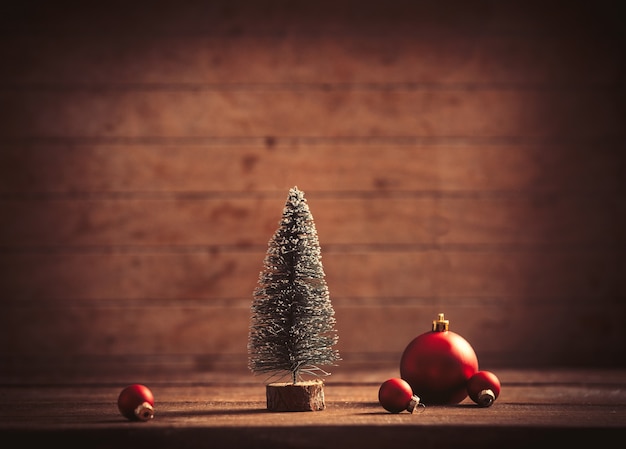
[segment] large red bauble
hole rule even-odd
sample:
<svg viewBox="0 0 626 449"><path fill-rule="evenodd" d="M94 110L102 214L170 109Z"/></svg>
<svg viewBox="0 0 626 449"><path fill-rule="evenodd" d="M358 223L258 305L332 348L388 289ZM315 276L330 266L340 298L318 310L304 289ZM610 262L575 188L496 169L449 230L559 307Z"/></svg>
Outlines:
<svg viewBox="0 0 626 449"><path fill-rule="evenodd" d="M434 330L420 335L411 341L402 354L400 365L401 378L407 381L415 395L419 396L424 404L457 404L466 398L468 394L466 384L469 378L478 371L478 362L477 357L472 347L463 337L447 329L447 321L445 330ZM440 320L443 320L443 314L440 314Z"/></svg>
<svg viewBox="0 0 626 449"><path fill-rule="evenodd" d="M118 409L123 416L130 420L137 421L146 421L153 418L154 414L154 398L150 389L143 385L139 384L131 384L124 388L118 396Z"/></svg>

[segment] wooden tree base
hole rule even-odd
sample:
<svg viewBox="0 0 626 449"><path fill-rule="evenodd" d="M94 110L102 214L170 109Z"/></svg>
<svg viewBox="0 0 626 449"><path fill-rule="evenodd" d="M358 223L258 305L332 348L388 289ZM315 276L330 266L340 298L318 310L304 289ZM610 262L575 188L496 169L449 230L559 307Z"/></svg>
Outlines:
<svg viewBox="0 0 626 449"><path fill-rule="evenodd" d="M266 385L267 408L269 411L280 412L315 411L325 410L324 392L323 388L324 384L321 380L312 380L294 383L273 383Z"/></svg>

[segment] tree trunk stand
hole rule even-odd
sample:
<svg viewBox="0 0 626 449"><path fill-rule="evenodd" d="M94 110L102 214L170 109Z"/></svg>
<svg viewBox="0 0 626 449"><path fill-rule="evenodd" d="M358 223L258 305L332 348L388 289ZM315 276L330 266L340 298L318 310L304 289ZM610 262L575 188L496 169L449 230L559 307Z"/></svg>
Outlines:
<svg viewBox="0 0 626 449"><path fill-rule="evenodd" d="M266 385L267 409L274 412L320 411L325 409L325 404L323 387L324 385L321 380L312 380L294 383L272 383Z"/></svg>

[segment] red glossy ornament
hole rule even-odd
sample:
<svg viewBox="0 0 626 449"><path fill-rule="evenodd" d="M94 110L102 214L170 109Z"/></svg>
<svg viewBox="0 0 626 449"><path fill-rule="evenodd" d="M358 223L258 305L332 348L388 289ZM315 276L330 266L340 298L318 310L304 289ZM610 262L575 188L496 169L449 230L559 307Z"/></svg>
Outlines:
<svg viewBox="0 0 626 449"><path fill-rule="evenodd" d="M152 392L146 386L139 384L131 384L124 388L118 397L118 406L119 410L123 416L130 420L137 421L148 421L154 417L154 398Z"/></svg>
<svg viewBox="0 0 626 449"><path fill-rule="evenodd" d="M401 378L407 381L416 395L427 405L432 404L455 404L460 402L468 396L466 385L468 379L478 371L478 362L476 354L469 342L459 335L449 330L449 321L444 319L444 314L440 313L437 320L433 321L432 330L418 336L409 343L403 352L400 363Z"/></svg>
<svg viewBox="0 0 626 449"><path fill-rule="evenodd" d="M467 381L467 390L471 399L481 407L490 407L498 397L501 390L501 384L497 376L491 372L487 371L478 371Z"/></svg>
<svg viewBox="0 0 626 449"><path fill-rule="evenodd" d="M407 382L399 378L391 378L381 384L378 395L380 404L388 411L392 413L397 413L406 410L412 413L414 412L420 401L419 397L414 395L410 386Z"/></svg>

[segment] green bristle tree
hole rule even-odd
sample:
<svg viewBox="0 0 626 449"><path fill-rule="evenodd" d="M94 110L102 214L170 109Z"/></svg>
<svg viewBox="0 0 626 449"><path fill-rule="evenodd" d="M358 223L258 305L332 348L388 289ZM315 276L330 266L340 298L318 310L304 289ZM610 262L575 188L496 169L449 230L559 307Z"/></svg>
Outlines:
<svg viewBox="0 0 626 449"><path fill-rule="evenodd" d="M290 189L278 228L268 244L268 249L253 297L248 349L249 355L249 368L255 373L289 374L294 384L301 379L301 374L328 375L320 366L333 364L340 359L338 351L333 348L338 339L335 327L336 322L321 260L321 250L314 221L303 192L294 187Z"/></svg>

